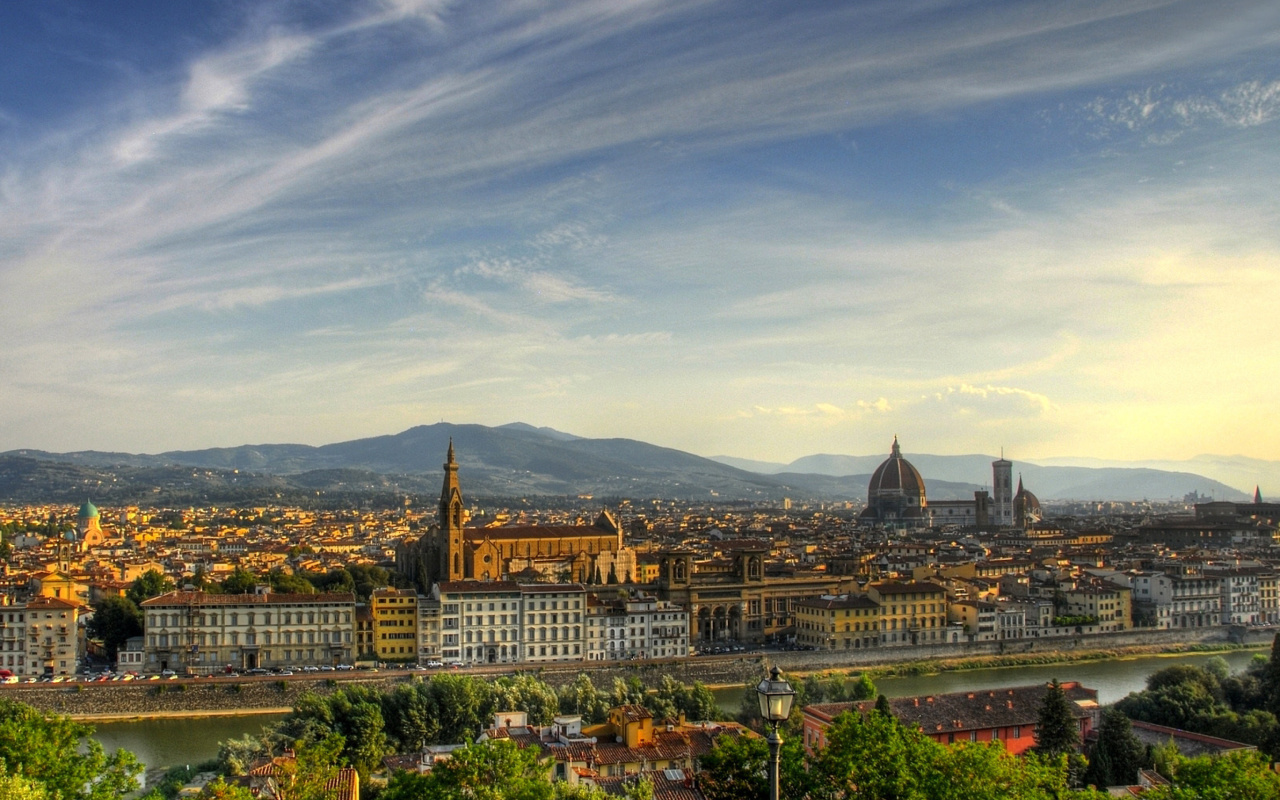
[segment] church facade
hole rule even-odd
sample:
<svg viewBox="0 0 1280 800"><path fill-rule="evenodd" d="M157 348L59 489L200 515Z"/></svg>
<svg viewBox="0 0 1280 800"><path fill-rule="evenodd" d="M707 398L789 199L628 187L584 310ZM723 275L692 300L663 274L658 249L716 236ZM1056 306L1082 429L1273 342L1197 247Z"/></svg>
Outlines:
<svg viewBox="0 0 1280 800"><path fill-rule="evenodd" d="M423 589L443 581L501 581L579 583L586 584L629 583L636 580L636 554L624 545L622 528L607 511L601 511L592 525L538 525L494 528L466 526L467 518L453 445L450 441L436 525L419 539L405 543L397 550L397 568L423 585Z"/></svg>

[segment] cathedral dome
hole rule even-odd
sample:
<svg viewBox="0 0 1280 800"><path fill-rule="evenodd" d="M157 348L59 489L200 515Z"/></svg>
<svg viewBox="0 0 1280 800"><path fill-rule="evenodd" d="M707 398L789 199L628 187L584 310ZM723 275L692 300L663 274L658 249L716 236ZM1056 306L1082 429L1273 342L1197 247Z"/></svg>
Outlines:
<svg viewBox="0 0 1280 800"><path fill-rule="evenodd" d="M883 462L873 474L868 487L868 499L884 494L909 494L923 498L925 494L925 484L920 474L912 464L901 456L900 448L895 436L890 457Z"/></svg>
<svg viewBox="0 0 1280 800"><path fill-rule="evenodd" d="M1021 477L1019 477L1019 485L1013 501L1014 505L1015 523L1025 524L1039 522L1044 518L1040 502L1037 497L1023 486Z"/></svg>
<svg viewBox="0 0 1280 800"><path fill-rule="evenodd" d="M890 455L874 472L868 486L868 504L862 515L865 519L893 525L901 521L910 520L917 524L927 518L925 484L920 474L912 464L902 457L899 445L895 436Z"/></svg>

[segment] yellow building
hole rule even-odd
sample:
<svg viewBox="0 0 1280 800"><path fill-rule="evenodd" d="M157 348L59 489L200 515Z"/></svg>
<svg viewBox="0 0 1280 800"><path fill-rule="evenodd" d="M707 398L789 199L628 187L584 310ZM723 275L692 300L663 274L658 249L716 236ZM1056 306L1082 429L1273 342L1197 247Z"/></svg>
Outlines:
<svg viewBox="0 0 1280 800"><path fill-rule="evenodd" d="M867 594L879 604L881 613L881 644L892 646L896 645L941 643L946 641L947 613L947 602L946 591L942 586L928 582L900 582L891 581L869 585Z"/></svg>
<svg viewBox="0 0 1280 800"><path fill-rule="evenodd" d="M373 591L370 600L375 653L379 661L416 661L418 646L418 598L415 591L381 588Z"/></svg>
<svg viewBox="0 0 1280 800"><path fill-rule="evenodd" d="M1082 586L1064 593L1067 602L1066 613L1070 616L1083 616L1097 618L1100 631L1121 631L1129 629L1132 625L1132 615L1131 592L1129 588L1105 582Z"/></svg>
<svg viewBox="0 0 1280 800"><path fill-rule="evenodd" d="M861 649L878 646L880 642L881 606L865 594L847 595L830 595L800 601L795 605L796 621L796 640L798 644L821 650L846 650Z"/></svg>

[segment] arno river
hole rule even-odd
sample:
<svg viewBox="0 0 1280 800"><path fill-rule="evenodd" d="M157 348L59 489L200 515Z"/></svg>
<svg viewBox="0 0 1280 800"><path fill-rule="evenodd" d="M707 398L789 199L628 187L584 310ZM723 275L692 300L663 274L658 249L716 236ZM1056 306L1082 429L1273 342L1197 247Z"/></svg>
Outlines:
<svg viewBox="0 0 1280 800"><path fill-rule="evenodd" d="M1075 680L1099 691L1099 701L1105 704L1114 702L1131 692L1143 689L1147 675L1174 664L1202 664L1216 654L1197 654L1165 657L1148 656L1081 663L974 670L942 673L937 675L881 679L877 685L888 697L996 689L1045 682L1055 678L1061 681ZM119 748L131 750L150 768L193 764L216 756L220 741L259 731L263 725L277 720L281 716L268 714L233 717L215 717L188 719L161 719L97 724L95 736L109 752ZM716 696L727 715L732 716L738 708L744 690L734 687L715 690ZM1245 669L1256 651L1233 651L1220 654L1235 672Z"/></svg>

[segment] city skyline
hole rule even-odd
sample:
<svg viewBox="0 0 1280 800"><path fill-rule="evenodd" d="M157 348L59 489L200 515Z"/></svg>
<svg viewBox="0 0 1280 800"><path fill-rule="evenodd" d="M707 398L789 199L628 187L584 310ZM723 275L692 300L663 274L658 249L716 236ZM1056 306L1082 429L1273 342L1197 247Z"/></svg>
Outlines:
<svg viewBox="0 0 1280 800"><path fill-rule="evenodd" d="M1271 412L1278 336L1269 310L1280 297L1277 212L1280 8L1265 3L943 4L766 4L749 10L725 3L466 4L406 1L315 7L284 3L149 4L106 10L85 2L0 10L0 431L0 449L160 451L271 442L326 444L444 420L496 425L522 420L590 437L624 436L693 452L785 462L810 453L879 454L895 432L916 451L972 454L1004 446L1013 458L1185 459L1206 452L1280 459L1280 428Z"/></svg>

